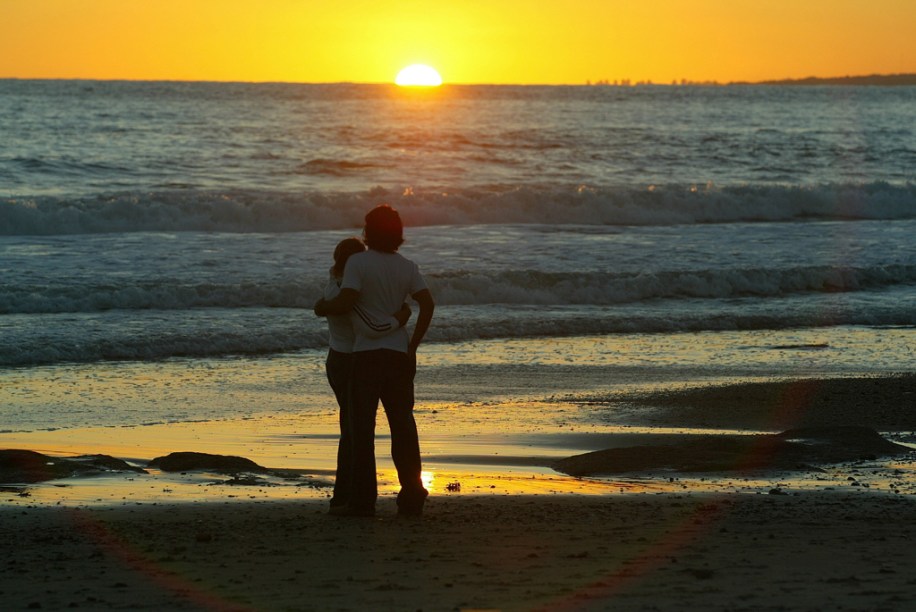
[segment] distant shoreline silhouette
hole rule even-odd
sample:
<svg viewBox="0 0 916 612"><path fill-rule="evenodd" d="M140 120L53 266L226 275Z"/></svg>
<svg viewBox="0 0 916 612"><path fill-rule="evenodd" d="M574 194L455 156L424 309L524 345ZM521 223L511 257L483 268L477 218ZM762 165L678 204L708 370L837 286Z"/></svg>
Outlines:
<svg viewBox="0 0 916 612"><path fill-rule="evenodd" d="M809 77L798 79L791 79L771 80L749 83L755 85L846 85L855 86L862 85L885 86L899 86L916 85L916 73L902 73L900 74L877 74L858 76L828 77Z"/></svg>
<svg viewBox="0 0 916 612"><path fill-rule="evenodd" d="M737 81L721 82L713 80L696 81L687 79L676 79L671 82L635 81L627 79L586 81L585 86L607 86L616 87L649 86L731 86L739 85L766 86L809 86L828 85L851 86L909 86L916 85L916 73L901 73L897 74L877 74L853 76L831 77L817 77L813 76L797 79L778 79L759 81Z"/></svg>

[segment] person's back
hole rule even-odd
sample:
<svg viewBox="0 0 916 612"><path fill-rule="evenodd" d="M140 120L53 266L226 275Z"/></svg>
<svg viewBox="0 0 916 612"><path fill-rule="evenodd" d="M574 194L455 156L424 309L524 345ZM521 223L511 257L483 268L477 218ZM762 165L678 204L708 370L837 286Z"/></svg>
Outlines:
<svg viewBox="0 0 916 612"><path fill-rule="evenodd" d="M341 287L353 289L360 293L353 310L354 316L359 317L366 325L371 327L373 321L381 321L386 313L396 312L410 296L426 288L417 265L398 253L387 253L371 249L350 257ZM358 327L353 351L365 351L379 349L388 349L407 353L409 340L407 330L403 328L383 337L371 337Z"/></svg>

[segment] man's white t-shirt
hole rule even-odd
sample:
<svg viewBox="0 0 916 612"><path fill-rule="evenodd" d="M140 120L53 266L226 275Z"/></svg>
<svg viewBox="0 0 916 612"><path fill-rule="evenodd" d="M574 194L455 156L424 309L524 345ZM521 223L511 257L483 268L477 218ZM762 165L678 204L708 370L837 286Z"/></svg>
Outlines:
<svg viewBox="0 0 916 612"><path fill-rule="evenodd" d="M347 262L341 287L356 290L359 294L353 313L371 328L375 322L383 321L393 313L399 310L407 297L427 288L426 284L416 264L398 253L387 253L370 250L350 256ZM389 349L407 353L409 340L407 331L403 328L381 337L369 337L359 326L354 326L356 333L354 351L364 351L380 349Z"/></svg>
<svg viewBox="0 0 916 612"><path fill-rule="evenodd" d="M343 315L328 315L327 319L329 331L329 343L331 348L338 352L347 353L353 353L357 330L368 337L379 337L391 333L399 327L399 323L393 315L389 314L379 319L367 321L357 316L355 312ZM324 299L331 300L339 294L341 282L331 274L323 294Z"/></svg>

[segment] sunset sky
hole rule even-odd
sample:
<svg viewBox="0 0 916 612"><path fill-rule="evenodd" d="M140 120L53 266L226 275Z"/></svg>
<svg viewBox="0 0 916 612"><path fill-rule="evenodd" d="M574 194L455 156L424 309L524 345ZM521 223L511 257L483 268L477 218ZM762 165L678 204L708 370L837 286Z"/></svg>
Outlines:
<svg viewBox="0 0 916 612"><path fill-rule="evenodd" d="M916 72L916 0L449 0L135 0L0 0L0 77L335 82L392 82L400 69L411 63L430 64L450 83L582 83L601 79L725 81Z"/></svg>

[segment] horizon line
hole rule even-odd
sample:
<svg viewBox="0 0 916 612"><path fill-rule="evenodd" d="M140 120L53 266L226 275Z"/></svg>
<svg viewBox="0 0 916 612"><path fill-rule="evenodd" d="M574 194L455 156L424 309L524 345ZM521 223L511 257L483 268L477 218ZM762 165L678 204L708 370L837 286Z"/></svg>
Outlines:
<svg viewBox="0 0 916 612"><path fill-rule="evenodd" d="M809 81L866 79L873 78L916 77L916 72L903 72L901 73L880 73L834 76L809 76L796 78L786 77L751 81L747 80L734 80L730 81L675 79L671 82L648 79L638 80L627 78L617 79L612 82L608 79L571 83L536 83L458 82L445 81L440 85L428 89L451 86L499 86L570 87L616 86L621 87L646 86L705 86L758 85ZM229 80L162 78L126 78L120 77L106 78L84 77L32 77L0 76L1 81L80 81L105 82L168 83L256 84L330 85L362 85L403 87L392 81L293 81L271 80Z"/></svg>

